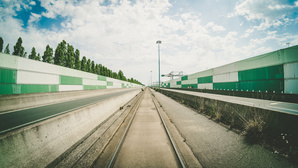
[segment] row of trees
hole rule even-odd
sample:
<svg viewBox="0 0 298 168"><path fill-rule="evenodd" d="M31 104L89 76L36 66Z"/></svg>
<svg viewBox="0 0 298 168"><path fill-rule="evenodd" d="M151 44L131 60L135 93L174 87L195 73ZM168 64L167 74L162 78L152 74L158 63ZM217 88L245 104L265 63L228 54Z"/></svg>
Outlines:
<svg viewBox="0 0 298 168"><path fill-rule="evenodd" d="M138 80L131 78L126 78L121 70L118 71L118 73L113 71L106 67L101 64L98 64L83 56L80 61L80 50L76 49L71 45L64 40L58 44L55 50L55 55L53 49L48 45L47 45L43 55L43 57L36 53L36 49L33 47L28 57L30 59L41 61L66 67L96 74L117 79L134 83L141 84ZM14 55L27 58L27 53L22 45L22 39L23 38L19 37L13 49L12 55ZM0 36L0 53L3 49L4 40ZM3 52L10 55L9 45L8 43Z"/></svg>

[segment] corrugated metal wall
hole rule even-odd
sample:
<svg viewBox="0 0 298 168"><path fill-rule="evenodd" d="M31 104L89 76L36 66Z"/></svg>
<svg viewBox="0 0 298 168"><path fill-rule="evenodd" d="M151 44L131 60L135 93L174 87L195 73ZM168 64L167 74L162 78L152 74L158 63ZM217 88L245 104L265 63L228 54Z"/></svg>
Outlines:
<svg viewBox="0 0 298 168"><path fill-rule="evenodd" d="M294 46L288 48L264 54L254 57L229 64L204 71L188 75L172 80L164 82L162 86L169 87L167 84L170 83L170 87L192 88L204 89L223 90L245 91L262 92L291 93L298 94L298 46Z"/></svg>
<svg viewBox="0 0 298 168"><path fill-rule="evenodd" d="M81 90L108 89L106 88L120 88L141 87L141 85L119 80L94 74L72 69L51 64L42 62L19 57L11 55L0 53L0 95L29 93L50 92L64 91Z"/></svg>

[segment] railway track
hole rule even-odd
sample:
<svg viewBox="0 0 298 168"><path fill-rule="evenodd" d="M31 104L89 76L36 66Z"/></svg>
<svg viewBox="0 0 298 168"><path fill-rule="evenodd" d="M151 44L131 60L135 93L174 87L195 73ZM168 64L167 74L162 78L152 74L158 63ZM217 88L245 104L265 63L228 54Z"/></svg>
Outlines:
<svg viewBox="0 0 298 168"><path fill-rule="evenodd" d="M149 88L146 88L142 95L137 102L129 118L124 121L122 129L120 128L105 149L94 163L92 167L163 167L186 167L173 140L172 136L171 136L164 120L158 108L158 104L153 96Z"/></svg>

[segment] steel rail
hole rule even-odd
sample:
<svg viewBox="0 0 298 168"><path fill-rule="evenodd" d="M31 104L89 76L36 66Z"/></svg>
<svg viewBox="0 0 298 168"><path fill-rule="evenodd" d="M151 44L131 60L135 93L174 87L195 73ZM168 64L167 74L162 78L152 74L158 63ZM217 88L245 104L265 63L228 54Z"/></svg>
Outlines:
<svg viewBox="0 0 298 168"><path fill-rule="evenodd" d="M128 131L131 125L135 115L137 111L138 110L141 103L143 97L141 97L139 102L138 103L137 107L136 107L132 117L131 118L126 128L124 133L123 134L121 139L118 144L114 153L107 167L109 168L113 166L114 162L119 151L125 138ZM162 122L168 137L171 143L174 150L175 154L177 157L182 168L186 168L185 164L184 163L172 138L161 114L156 104L152 95L151 93L151 97L157 111ZM150 92L152 93L151 90Z"/></svg>
<svg viewBox="0 0 298 168"><path fill-rule="evenodd" d="M176 155L182 168L185 168L186 167L183 161L181 156L180 155L176 146L172 138L166 125L162 116L161 115L161 114L156 104L152 95L151 93L152 100L156 108L161 120L166 131L168 137L172 145Z"/></svg>
<svg viewBox="0 0 298 168"><path fill-rule="evenodd" d="M140 99L138 103L137 107L136 107L132 117L131 118L125 130L125 131L122 136L120 141L119 142L113 155L107 167L108 168L112 167L116 156L117 155L120 148L125 138L129 128L130 128L132 122L137 111L138 110L141 103L141 101L143 97L144 92L140 97Z"/></svg>

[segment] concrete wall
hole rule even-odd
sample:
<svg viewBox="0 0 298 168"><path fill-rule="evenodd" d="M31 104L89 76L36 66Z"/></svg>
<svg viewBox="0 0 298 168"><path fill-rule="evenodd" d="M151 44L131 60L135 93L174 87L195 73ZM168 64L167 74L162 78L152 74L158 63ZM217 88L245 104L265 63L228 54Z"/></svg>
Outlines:
<svg viewBox="0 0 298 168"><path fill-rule="evenodd" d="M81 90L91 90L113 88L122 88L141 87L141 85L136 84L111 78L98 75L77 70L42 62L19 57L11 55L0 53L0 95L18 94L29 93L52 92L66 91Z"/></svg>
<svg viewBox="0 0 298 168"><path fill-rule="evenodd" d="M250 58L204 71L184 76L170 81L162 82L161 86L171 88L191 88L202 89L221 90L238 91L261 92L265 92L298 94L298 45L295 46L275 51Z"/></svg>
<svg viewBox="0 0 298 168"><path fill-rule="evenodd" d="M249 104L238 104L223 100L212 99L207 97L202 97L189 94L172 91L168 89L167 90L161 89L160 92L181 102L183 100L184 104L186 104L202 113L204 113L212 117L216 116L216 112L220 114L220 121L227 124L239 129L244 129L249 120L255 121L256 117L260 117L264 121L268 127L268 129L276 133L286 133L290 134L298 140L298 134L297 130L298 126L298 115L283 113L269 110L265 108L258 107L254 107Z"/></svg>
<svg viewBox="0 0 298 168"><path fill-rule="evenodd" d="M45 167L52 162L80 140L117 110L140 92L140 88L126 94L103 101L53 118L34 124L0 136L0 167Z"/></svg>

